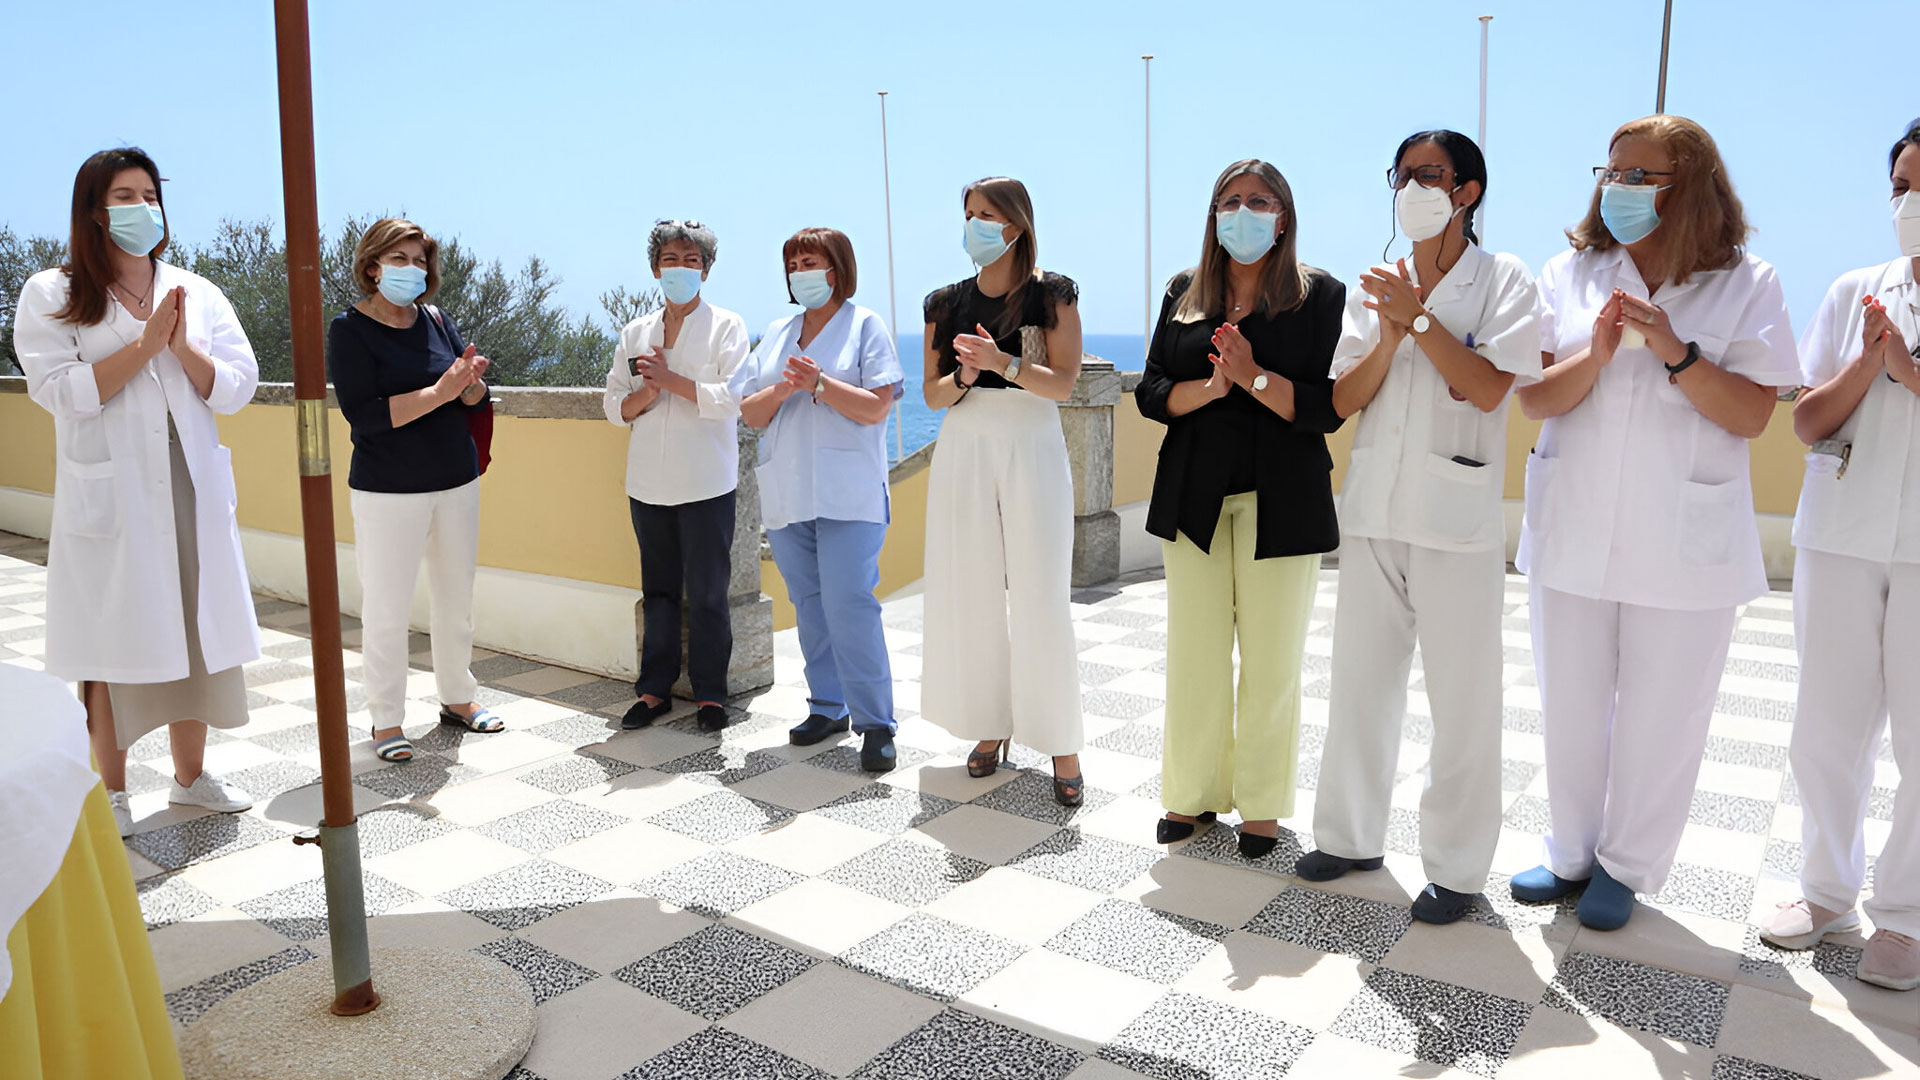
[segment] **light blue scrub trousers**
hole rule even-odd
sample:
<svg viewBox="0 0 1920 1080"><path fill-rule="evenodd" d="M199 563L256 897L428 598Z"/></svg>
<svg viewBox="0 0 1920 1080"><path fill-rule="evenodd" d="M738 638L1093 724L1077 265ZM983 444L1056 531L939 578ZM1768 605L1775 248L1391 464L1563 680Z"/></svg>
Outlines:
<svg viewBox="0 0 1920 1080"><path fill-rule="evenodd" d="M883 634L880 603L874 594L879 582L878 558L887 527L884 523L815 519L768 531L768 542L795 609L812 711L836 720L851 715L853 732L896 731L890 661Z"/></svg>

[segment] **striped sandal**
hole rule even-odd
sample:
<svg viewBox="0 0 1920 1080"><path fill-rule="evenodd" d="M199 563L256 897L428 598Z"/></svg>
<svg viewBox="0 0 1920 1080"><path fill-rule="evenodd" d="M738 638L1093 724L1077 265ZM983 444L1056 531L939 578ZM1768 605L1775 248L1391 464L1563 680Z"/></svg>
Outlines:
<svg viewBox="0 0 1920 1080"><path fill-rule="evenodd" d="M398 733L384 739L377 737L377 729L373 732L374 744L373 751L380 760L392 763L400 763L410 761L414 756L414 747L404 733Z"/></svg>
<svg viewBox="0 0 1920 1080"><path fill-rule="evenodd" d="M501 731L505 725L504 720L486 708L478 708L470 716L461 714L443 705L440 711L439 720L441 724L457 726L479 733L493 733Z"/></svg>

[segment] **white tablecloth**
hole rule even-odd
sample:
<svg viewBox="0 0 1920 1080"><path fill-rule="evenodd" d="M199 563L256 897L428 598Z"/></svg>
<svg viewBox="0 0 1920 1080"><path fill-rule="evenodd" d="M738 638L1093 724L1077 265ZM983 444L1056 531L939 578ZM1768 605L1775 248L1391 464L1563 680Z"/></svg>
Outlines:
<svg viewBox="0 0 1920 1080"><path fill-rule="evenodd" d="M100 780L91 767L85 710L68 684L44 673L0 663L0 999L5 997L14 971L4 943L11 929L55 877L72 843L85 797Z"/></svg>

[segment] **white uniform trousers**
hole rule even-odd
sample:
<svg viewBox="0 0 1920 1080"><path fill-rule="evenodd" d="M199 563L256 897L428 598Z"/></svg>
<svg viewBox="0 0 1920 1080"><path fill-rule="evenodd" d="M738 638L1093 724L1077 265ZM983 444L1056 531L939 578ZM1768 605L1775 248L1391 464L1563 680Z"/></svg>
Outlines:
<svg viewBox="0 0 1920 1080"><path fill-rule="evenodd" d="M1657 894L1664 884L1686 824L1738 608L1691 611L1664 609L1585 598L1535 585L1531 589L1531 626L1542 709L1551 830L1546 842L1547 868L1564 879L1588 878L1596 858L1612 877L1641 894Z"/></svg>
<svg viewBox="0 0 1920 1080"><path fill-rule="evenodd" d="M351 492L357 566L363 591L362 618L363 684L375 728L399 727L404 716L409 660L409 626L416 584L423 556L427 564L432 658L441 704L471 704L478 686L470 670L473 632L472 612L479 529L480 485L478 478L455 489L423 493Z"/></svg>
<svg viewBox="0 0 1920 1080"><path fill-rule="evenodd" d="M1855 904L1866 872L1863 829L1881 735L1891 719L1892 746L1902 783L1896 795L1891 832L1875 867L1875 889L1864 909L1876 927L1920 938L1920 565L1879 563L1801 548L1797 553L1794 580L1794 614L1800 662L1798 702L1790 752L1791 767L1802 805L1802 888L1807 899L1829 910L1846 911Z"/></svg>
<svg viewBox="0 0 1920 1080"><path fill-rule="evenodd" d="M976 742L1009 738L1046 755L1078 754L1083 738L1077 646L1070 607L1074 493L1057 404L1021 389L976 389L947 412L930 467L925 560L921 709L924 716L960 738Z"/></svg>
<svg viewBox="0 0 1920 1080"><path fill-rule="evenodd" d="M1348 536L1341 550L1335 618L1329 724L1315 800L1314 837L1317 848L1351 860L1382 856L1407 704L1409 668L1417 641L1433 722L1432 748L1420 808L1420 845L1425 872L1431 882L1457 892L1476 893L1484 888L1501 827L1502 640L1505 552L1448 552L1392 541Z"/></svg>

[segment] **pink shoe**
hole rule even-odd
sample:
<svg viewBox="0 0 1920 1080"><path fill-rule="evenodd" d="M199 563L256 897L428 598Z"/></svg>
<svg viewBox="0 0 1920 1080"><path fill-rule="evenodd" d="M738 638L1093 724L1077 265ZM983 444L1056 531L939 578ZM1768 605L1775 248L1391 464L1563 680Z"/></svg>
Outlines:
<svg viewBox="0 0 1920 1080"><path fill-rule="evenodd" d="M1882 929L1875 932L1869 940L1857 972L1861 980L1893 990L1912 990L1920 986L1920 944L1915 938L1896 932Z"/></svg>
<svg viewBox="0 0 1920 1080"><path fill-rule="evenodd" d="M1801 950L1814 946L1828 934L1858 929L1860 916L1852 910L1836 913L1803 899L1777 903L1775 912L1765 920L1760 930L1761 939L1784 949Z"/></svg>

